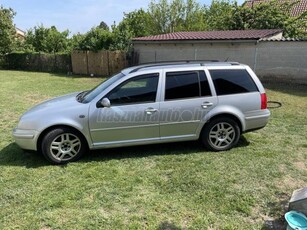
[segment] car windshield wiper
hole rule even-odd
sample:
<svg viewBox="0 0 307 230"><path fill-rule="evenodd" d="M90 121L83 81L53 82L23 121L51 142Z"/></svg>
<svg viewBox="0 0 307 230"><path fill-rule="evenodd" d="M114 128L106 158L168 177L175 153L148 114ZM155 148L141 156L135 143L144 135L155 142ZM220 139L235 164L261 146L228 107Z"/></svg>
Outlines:
<svg viewBox="0 0 307 230"><path fill-rule="evenodd" d="M84 97L88 91L84 91L80 93L76 96L77 101L82 103Z"/></svg>

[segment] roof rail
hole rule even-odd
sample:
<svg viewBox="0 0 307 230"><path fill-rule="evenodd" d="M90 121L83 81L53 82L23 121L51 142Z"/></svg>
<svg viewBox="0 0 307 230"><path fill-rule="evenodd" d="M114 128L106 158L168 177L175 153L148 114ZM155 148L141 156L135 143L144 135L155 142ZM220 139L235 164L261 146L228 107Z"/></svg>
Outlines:
<svg viewBox="0 0 307 230"><path fill-rule="evenodd" d="M145 64L143 65L152 64L157 64L157 65L166 63L171 64L182 63L186 64L187 63L194 63L198 64L196 63L209 62L220 62L220 60L212 60L206 59L208 60L182 60L170 61L166 61L152 62L142 63L142 65Z"/></svg>
<svg viewBox="0 0 307 230"><path fill-rule="evenodd" d="M198 64L202 65L205 62L219 62L219 60L179 60L177 61L171 61L153 62L145 63L138 67L136 66L137 67L129 72L129 73L133 73L139 71L141 69L151 67L160 66L175 65L192 64Z"/></svg>

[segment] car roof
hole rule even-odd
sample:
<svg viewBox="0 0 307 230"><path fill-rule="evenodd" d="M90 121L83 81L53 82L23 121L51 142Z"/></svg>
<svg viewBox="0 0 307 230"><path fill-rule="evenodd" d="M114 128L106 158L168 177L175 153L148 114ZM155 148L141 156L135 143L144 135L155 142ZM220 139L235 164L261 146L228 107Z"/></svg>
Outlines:
<svg viewBox="0 0 307 230"><path fill-rule="evenodd" d="M132 73L137 72L143 70L152 70L164 68L163 69L178 67L185 68L183 67L188 67L207 66L232 66L236 65L236 66L241 65L243 65L237 62L222 62L215 60L211 60L209 61L185 61L167 62L149 63L131 67L122 70L122 73L126 75Z"/></svg>

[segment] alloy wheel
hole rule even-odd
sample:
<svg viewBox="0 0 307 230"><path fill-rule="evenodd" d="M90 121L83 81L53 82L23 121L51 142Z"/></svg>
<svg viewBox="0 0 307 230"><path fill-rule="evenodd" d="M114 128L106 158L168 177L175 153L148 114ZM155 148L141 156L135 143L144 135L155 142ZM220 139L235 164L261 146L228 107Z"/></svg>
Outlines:
<svg viewBox="0 0 307 230"><path fill-rule="evenodd" d="M54 138L50 146L50 152L51 154L55 159L68 161L76 156L79 152L81 148L81 140L76 136L70 133L63 133Z"/></svg>
<svg viewBox="0 0 307 230"><path fill-rule="evenodd" d="M219 122L221 123L216 123L211 129L209 132L209 141L214 148L218 149L222 149L226 148L232 144L235 139L236 136L234 127L230 124L226 122Z"/></svg>

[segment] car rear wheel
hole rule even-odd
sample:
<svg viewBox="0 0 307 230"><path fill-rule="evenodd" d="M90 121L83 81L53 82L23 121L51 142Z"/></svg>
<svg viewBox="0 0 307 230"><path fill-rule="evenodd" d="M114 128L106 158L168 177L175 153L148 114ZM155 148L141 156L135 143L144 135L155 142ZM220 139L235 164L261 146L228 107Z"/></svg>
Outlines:
<svg viewBox="0 0 307 230"><path fill-rule="evenodd" d="M225 117L221 117L212 120L205 126L201 136L201 140L204 145L209 149L215 151L223 151L228 150L235 146L238 142L240 137L240 129L237 123L233 119Z"/></svg>
<svg viewBox="0 0 307 230"><path fill-rule="evenodd" d="M42 141L42 152L45 158L52 163L57 164L62 164L78 160L86 151L87 147L84 139L79 133L72 129L64 127L58 128L52 130L46 134Z"/></svg>

